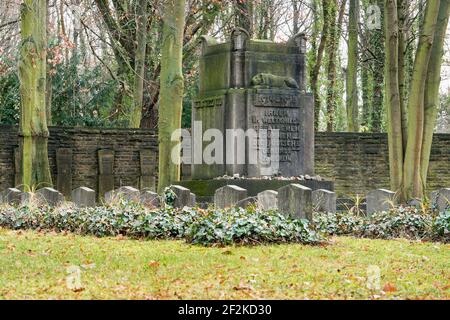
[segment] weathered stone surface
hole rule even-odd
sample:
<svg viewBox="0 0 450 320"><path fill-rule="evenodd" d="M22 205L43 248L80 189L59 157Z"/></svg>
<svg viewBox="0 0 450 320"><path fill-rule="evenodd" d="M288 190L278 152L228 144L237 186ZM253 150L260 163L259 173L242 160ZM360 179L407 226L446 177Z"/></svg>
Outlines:
<svg viewBox="0 0 450 320"><path fill-rule="evenodd" d="M14 186L18 186L22 185L22 177L20 172L21 160L21 153L20 148L16 147L18 148L14 148L14 173L15 171L14 178ZM3 174L0 174L0 180L2 175ZM1 187L1 182L0 185ZM1 133L0 135L1 137Z"/></svg>
<svg viewBox="0 0 450 320"><path fill-rule="evenodd" d="M236 203L236 207L243 208L247 208L248 206L257 204L258 199L256 198L258 197L248 197L246 198L241 200Z"/></svg>
<svg viewBox="0 0 450 320"><path fill-rule="evenodd" d="M98 183L98 187L99 197L103 196L108 192L114 190L114 160L115 152L112 150L104 149L102 150L98 150L98 166L99 170Z"/></svg>
<svg viewBox="0 0 450 320"><path fill-rule="evenodd" d="M118 189L105 193L105 202L109 204L113 203L117 201L124 200L128 201L139 202L140 200L140 191L137 189L133 187L129 186L123 186Z"/></svg>
<svg viewBox="0 0 450 320"><path fill-rule="evenodd" d="M235 185L228 185L223 187L216 190L214 197L214 203L216 207L221 208L225 208L234 206L241 200L247 198L247 190L239 187Z"/></svg>
<svg viewBox="0 0 450 320"><path fill-rule="evenodd" d="M450 188L443 188L432 192L431 197L432 204L439 212L443 212L447 209L450 208Z"/></svg>
<svg viewBox="0 0 450 320"><path fill-rule="evenodd" d="M191 206L191 194L190 190L181 186L177 185L173 185L169 188L175 193L176 197L174 203L174 207L177 208L182 208L185 206Z"/></svg>
<svg viewBox="0 0 450 320"><path fill-rule="evenodd" d="M146 189L154 191L156 190L156 185L157 163L157 154L154 150L148 149L144 149L139 151L140 157L140 170L139 185L141 190Z"/></svg>
<svg viewBox="0 0 450 320"><path fill-rule="evenodd" d="M35 198L39 198L33 193L29 192L22 192L20 195L20 204L23 205L27 205L31 204L34 200ZM38 197L41 198L43 197Z"/></svg>
<svg viewBox="0 0 450 320"><path fill-rule="evenodd" d="M71 148L58 148L56 152L57 176L57 182L56 186L59 191L66 197L70 197L72 189L72 164L73 152Z"/></svg>
<svg viewBox="0 0 450 320"><path fill-rule="evenodd" d="M190 206L194 207L196 204L196 196L195 194L191 192L190 195Z"/></svg>
<svg viewBox="0 0 450 320"><path fill-rule="evenodd" d="M306 187L299 184L291 184L278 189L278 203L279 211L284 214L299 219L305 219L312 220L312 190Z"/></svg>
<svg viewBox="0 0 450 320"><path fill-rule="evenodd" d="M95 207L96 203L96 195L94 190L87 187L80 187L78 188L73 190L71 194L72 201L76 206L81 207Z"/></svg>
<svg viewBox="0 0 450 320"><path fill-rule="evenodd" d="M152 175L141 175L139 178L139 185L140 189L146 189L154 191L156 191L156 176Z"/></svg>
<svg viewBox="0 0 450 320"><path fill-rule="evenodd" d="M334 190L334 186L333 181L325 180L291 180L286 177L286 180L270 179L228 179L193 180L183 180L176 183L189 189L197 195L197 201L201 200L202 201L213 203L215 190L216 190L227 185L234 185L247 190L247 196L256 196L261 192L268 190L277 190L282 187L293 183L297 183L307 187L313 190L321 189Z"/></svg>
<svg viewBox="0 0 450 320"><path fill-rule="evenodd" d="M387 211L391 209L393 204L396 202L395 192L389 190L383 189L378 189L370 192L366 194L367 212L368 215L378 212Z"/></svg>
<svg viewBox="0 0 450 320"><path fill-rule="evenodd" d="M9 188L0 193L0 203L15 204L19 204L20 202L21 196L21 192L19 189L13 188Z"/></svg>
<svg viewBox="0 0 450 320"><path fill-rule="evenodd" d="M320 190L316 190L312 191L312 195L313 207L314 211L331 213L335 213L336 211L336 202L337 198L335 193L331 191L322 189L318 189Z"/></svg>
<svg viewBox="0 0 450 320"><path fill-rule="evenodd" d="M408 201L407 204L409 206L417 208L421 208L422 204L422 200L420 199L412 199Z"/></svg>
<svg viewBox="0 0 450 320"><path fill-rule="evenodd" d="M49 187L45 187L45 188L38 189L35 194L35 195L38 199L38 201L42 201L47 204L51 206L57 206L64 202L65 200L64 196L58 191L53 188Z"/></svg>
<svg viewBox="0 0 450 320"><path fill-rule="evenodd" d="M140 193L140 203L147 207L152 208L156 208L160 206L160 200L158 194L150 190L145 190Z"/></svg>
<svg viewBox="0 0 450 320"><path fill-rule="evenodd" d="M265 190L265 191L258 193L257 197L258 201L258 206L263 210L274 210L278 209L278 192L273 190Z"/></svg>
<svg viewBox="0 0 450 320"><path fill-rule="evenodd" d="M245 30L236 28L231 34L229 43L220 44L203 39L200 66L199 93L194 101L192 110L194 147L195 151L195 140L209 128L219 129L224 135L226 129L235 129L245 131L251 129L258 133L270 128L279 130L279 149L278 166L268 161L266 156L259 156L259 150L267 151L271 147L253 145L251 141L243 152L246 159L254 158L255 162L242 163L232 151L239 148L225 145L234 140L229 138L220 153L223 161L210 165L195 163L192 167L192 179L208 179L227 174L231 176L235 174L256 177L279 174L286 176L293 176L303 174L314 174L314 129L313 100L311 95L306 93L305 47L306 39L301 35L297 35L285 43L279 43L251 39ZM204 151L208 143L199 139L199 149ZM194 125L201 121L202 127Z"/></svg>
<svg viewBox="0 0 450 320"><path fill-rule="evenodd" d="M157 156L156 152L150 149L142 149L144 150L140 150L140 169L141 175L154 175L156 174L157 166Z"/></svg>

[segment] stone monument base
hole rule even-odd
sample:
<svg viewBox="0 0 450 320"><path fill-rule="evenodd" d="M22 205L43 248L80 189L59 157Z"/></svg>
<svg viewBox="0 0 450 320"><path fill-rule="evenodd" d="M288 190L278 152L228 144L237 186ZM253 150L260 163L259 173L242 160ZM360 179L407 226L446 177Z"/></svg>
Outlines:
<svg viewBox="0 0 450 320"><path fill-rule="evenodd" d="M298 179L294 180L270 179L247 179L243 178L235 179L219 179L197 180L184 180L173 183L179 185L180 185L191 190L190 191L196 195L196 200L200 205L206 203L214 203L214 194L217 189L227 185L235 185L245 189L248 191L248 197L254 197L259 193L266 190L277 190L282 187L293 183L297 183L307 187L313 190L324 189L331 191L334 191L334 182L329 180L302 180Z"/></svg>

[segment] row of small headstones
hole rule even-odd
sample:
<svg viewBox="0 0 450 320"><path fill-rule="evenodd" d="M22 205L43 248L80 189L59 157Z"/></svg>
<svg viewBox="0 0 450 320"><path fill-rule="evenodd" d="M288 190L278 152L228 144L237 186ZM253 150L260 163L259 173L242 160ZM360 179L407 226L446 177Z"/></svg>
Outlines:
<svg viewBox="0 0 450 320"><path fill-rule="evenodd" d="M217 208L238 207L244 208L253 203L263 210L276 210L296 218L311 219L313 211L328 212L336 213L336 194L328 190L320 189L315 191L300 184L290 184L280 188L276 191L272 190L266 190L253 197L249 197L246 189L233 185L228 185L215 190L214 203ZM55 206L65 201L64 196L55 189L46 187L38 190L34 193L23 192L15 188L10 188L0 193L0 202L25 204L32 199L36 201L43 200L46 204ZM104 199L105 203L110 204L120 199L137 202L150 207L160 207L160 199L157 193L147 190L141 191L128 185L106 193ZM367 214L389 210L396 202L396 193L385 189L377 189L366 194ZM187 188L173 184L170 188L175 195L173 206L180 209L185 206L192 207L196 205L196 196ZM72 191L72 202L79 207L94 207L96 203L95 191L86 187L81 187ZM450 198L450 188L444 188L431 193L431 202L439 211L443 211L448 207ZM410 205L417 205L413 201Z"/></svg>
<svg viewBox="0 0 450 320"><path fill-rule="evenodd" d="M0 193L0 203L19 204L23 205L32 201L37 204L47 204L51 206L56 206L64 202L65 198L63 194L51 187L46 187L37 190L35 193L29 192L23 192L16 188L10 188ZM159 199L158 194L149 190L145 190L141 191L133 187L127 186L105 193L104 201L108 204L114 203L121 199L142 203L142 204L156 207L159 206ZM96 207L96 194L93 189L86 187L80 187L73 190L71 194L72 202L79 207Z"/></svg>

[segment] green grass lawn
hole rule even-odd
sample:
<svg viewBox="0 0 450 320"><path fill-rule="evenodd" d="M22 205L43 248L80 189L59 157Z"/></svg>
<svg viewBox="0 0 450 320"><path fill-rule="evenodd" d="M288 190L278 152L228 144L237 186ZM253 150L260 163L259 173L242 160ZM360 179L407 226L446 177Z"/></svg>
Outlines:
<svg viewBox="0 0 450 320"><path fill-rule="evenodd" d="M289 245L267 245L252 247L209 248L189 245L181 241L160 241L130 240L126 238L100 238L64 234L12 231L0 228L0 299L241 299L362 299L399 299L450 298L450 245L399 240L392 241L357 239L343 237L331 238L331 245L316 247L293 244ZM81 270L81 290L70 290L66 283L67 269L72 266L79 266ZM371 265L377 265L381 271L380 290L367 289L367 268Z"/></svg>

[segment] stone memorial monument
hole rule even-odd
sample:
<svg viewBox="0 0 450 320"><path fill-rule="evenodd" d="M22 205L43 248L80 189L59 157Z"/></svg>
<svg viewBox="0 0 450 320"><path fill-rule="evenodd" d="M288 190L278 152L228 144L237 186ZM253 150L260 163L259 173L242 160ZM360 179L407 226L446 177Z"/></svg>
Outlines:
<svg viewBox="0 0 450 320"><path fill-rule="evenodd" d="M303 34L296 35L286 43L276 43L264 40L253 40L245 30L238 28L232 32L230 42L218 43L213 38L203 37L200 71L199 93L193 104L192 113L192 139L203 135L207 129L218 129L225 137L227 129L240 129L245 132L249 129L254 129L257 133L260 129L279 130L279 172L274 174L285 176L314 175L314 122L313 99L311 94L306 93L305 66L306 40ZM231 176L237 174L248 177L259 177L265 175L260 164L240 163L227 161L226 156L232 151L227 149L227 141L224 141L222 154L223 158L222 164L193 163L191 170L193 179L208 179L227 174ZM255 150L252 146L246 145L246 161ZM202 150L211 142L203 141ZM194 158L196 151L194 142L193 152Z"/></svg>
<svg viewBox="0 0 450 320"><path fill-rule="evenodd" d="M258 193L268 189L275 190L290 183L299 183L314 190L319 189L333 190L333 182L314 179L314 109L313 96L306 92L306 39L304 34L297 34L284 44L265 40L251 39L247 31L241 28L237 28L232 31L228 42L218 43L214 38L203 36L201 46L199 92L193 102L192 111L192 129L188 145L191 164L190 168L191 176L189 180L177 182L194 192L199 200L212 202L215 190L226 185L234 185L247 189L250 197L255 197ZM209 152L214 156L215 162L204 161L204 155ZM239 138L244 141L244 155L239 154ZM309 177L295 182L288 180L292 177ZM240 177L240 179L216 179L223 176L227 177ZM256 141L249 138L252 132L256 133ZM210 152L212 142L216 145L215 152ZM271 179L275 177L287 177L288 179ZM211 137L211 132L222 135L218 138L215 134ZM249 161L256 156L257 162Z"/></svg>

